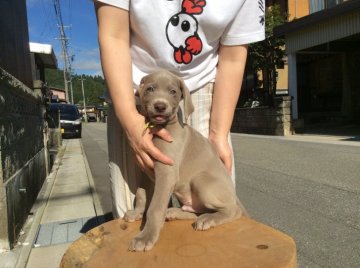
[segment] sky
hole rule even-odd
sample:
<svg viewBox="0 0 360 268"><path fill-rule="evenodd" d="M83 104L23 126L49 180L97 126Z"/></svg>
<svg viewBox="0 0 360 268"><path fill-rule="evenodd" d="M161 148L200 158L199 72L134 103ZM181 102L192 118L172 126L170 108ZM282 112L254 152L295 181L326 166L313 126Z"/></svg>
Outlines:
<svg viewBox="0 0 360 268"><path fill-rule="evenodd" d="M61 12L64 26L70 26L65 28L66 37L69 38L69 55L74 55L74 60L72 63L72 68L76 74L97 75L102 75L101 67L100 63L97 36L97 28L96 19L93 2L92 0L60 0ZM60 37L60 33L57 22L53 0L26 0L29 32L29 41L37 43L49 44L53 47L58 63L58 68L63 70L63 60L61 52L61 40L56 39Z"/></svg>

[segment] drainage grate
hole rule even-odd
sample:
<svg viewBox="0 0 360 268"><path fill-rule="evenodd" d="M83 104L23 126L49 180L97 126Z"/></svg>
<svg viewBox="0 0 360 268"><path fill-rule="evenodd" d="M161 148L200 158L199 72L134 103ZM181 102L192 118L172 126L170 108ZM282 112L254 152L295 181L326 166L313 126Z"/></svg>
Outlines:
<svg viewBox="0 0 360 268"><path fill-rule="evenodd" d="M91 229L97 225L96 220L94 222L94 218L79 218L81 219L68 220L66 221L49 223L40 225L36 239L33 247L43 247L67 243L70 243L74 241L79 238L82 234Z"/></svg>

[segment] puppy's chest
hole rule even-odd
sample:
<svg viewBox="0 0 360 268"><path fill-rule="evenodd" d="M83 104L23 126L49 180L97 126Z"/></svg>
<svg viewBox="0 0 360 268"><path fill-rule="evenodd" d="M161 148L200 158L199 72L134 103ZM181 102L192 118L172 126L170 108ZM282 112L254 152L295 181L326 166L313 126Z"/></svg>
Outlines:
<svg viewBox="0 0 360 268"><path fill-rule="evenodd" d="M191 135L189 135L188 131L186 128L182 128L180 126L176 127L172 127L168 129L167 129L171 135L173 139L173 141L171 142L167 142L160 138L155 136L154 141L155 146L170 157L175 161L181 159L183 155L185 155L188 148L189 141L191 141Z"/></svg>
<svg viewBox="0 0 360 268"><path fill-rule="evenodd" d="M191 170L196 172L201 166L201 162L206 161L206 159L213 158L215 154L208 140L195 130L188 126L181 127L179 126L172 128L168 129L173 138L173 142L169 143L159 138L155 138L154 142L157 148L172 159L179 170L179 174L187 173L183 175L189 176L191 174L188 174Z"/></svg>

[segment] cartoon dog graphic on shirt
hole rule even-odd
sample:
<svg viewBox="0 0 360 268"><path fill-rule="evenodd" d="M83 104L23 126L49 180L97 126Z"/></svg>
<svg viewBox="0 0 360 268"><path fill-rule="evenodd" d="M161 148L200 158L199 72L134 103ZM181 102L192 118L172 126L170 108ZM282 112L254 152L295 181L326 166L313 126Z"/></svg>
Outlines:
<svg viewBox="0 0 360 268"><path fill-rule="evenodd" d="M202 50L203 45L201 40L197 33L198 29L198 22L195 16L201 14L206 3L206 0L183 0L182 5L182 11L172 16L168 22L166 28L166 33L167 39L170 44L174 50L174 59L177 63L182 64L189 64L192 60L194 55L198 55Z"/></svg>

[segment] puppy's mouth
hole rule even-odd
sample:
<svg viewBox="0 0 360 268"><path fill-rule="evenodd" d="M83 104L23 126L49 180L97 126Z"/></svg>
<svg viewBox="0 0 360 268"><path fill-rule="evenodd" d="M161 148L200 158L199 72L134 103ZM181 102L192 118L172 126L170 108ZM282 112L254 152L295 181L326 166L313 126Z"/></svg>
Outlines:
<svg viewBox="0 0 360 268"><path fill-rule="evenodd" d="M170 117L166 115L160 115L154 114L156 115L153 115L149 118L152 123L156 125L163 125L167 123L168 121L169 123Z"/></svg>

